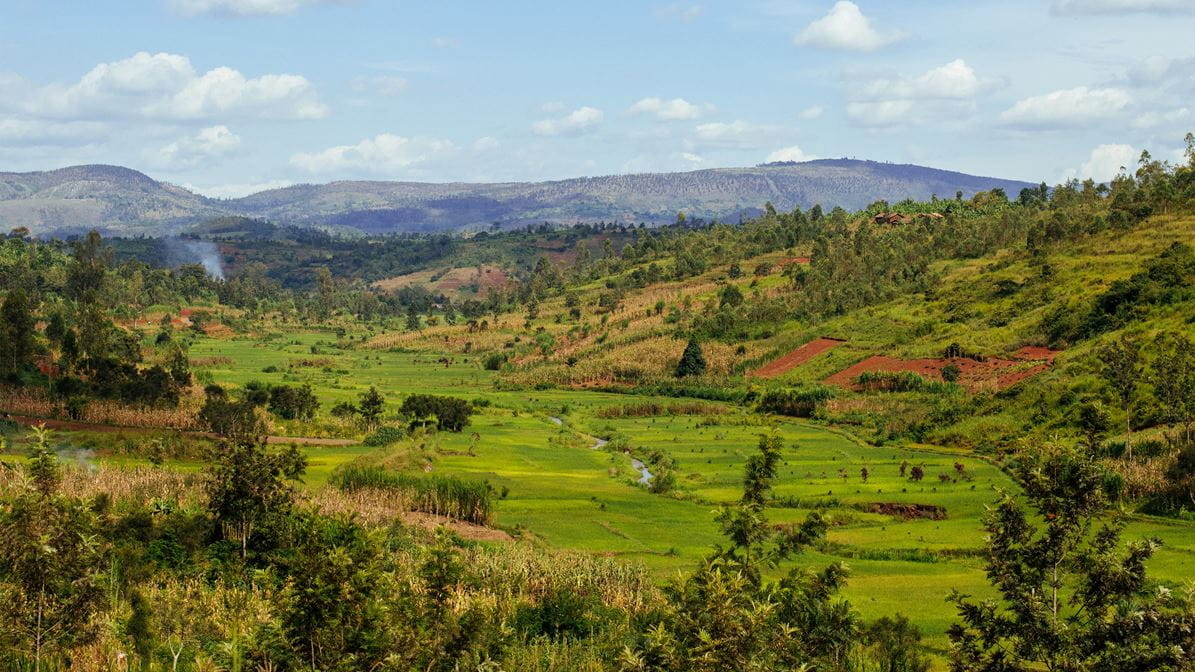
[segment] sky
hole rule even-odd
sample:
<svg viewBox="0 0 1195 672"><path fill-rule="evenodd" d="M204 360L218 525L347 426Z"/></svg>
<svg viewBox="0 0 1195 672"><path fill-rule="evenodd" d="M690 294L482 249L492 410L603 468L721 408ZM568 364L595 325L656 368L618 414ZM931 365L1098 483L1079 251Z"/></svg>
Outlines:
<svg viewBox="0 0 1195 672"><path fill-rule="evenodd" d="M839 0L773 0L642 2L331 0L4 0L0 13L0 171L42 170L84 163L120 164L215 197L235 197L273 186L345 179L436 181L517 181L751 165L771 161L845 157L924 165L988 176L1055 183L1072 178L1108 179L1147 148L1156 159L1181 160L1184 134L1195 126L1195 0Z"/></svg>

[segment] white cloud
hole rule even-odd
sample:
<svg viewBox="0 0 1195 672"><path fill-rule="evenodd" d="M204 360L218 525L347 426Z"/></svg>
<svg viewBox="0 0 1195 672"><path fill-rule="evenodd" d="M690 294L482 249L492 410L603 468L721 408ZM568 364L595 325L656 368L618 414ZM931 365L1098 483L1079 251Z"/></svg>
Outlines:
<svg viewBox="0 0 1195 672"><path fill-rule="evenodd" d="M375 94L388 97L396 97L407 91L410 85L408 80L400 76L394 75L382 75L371 77L356 77L351 81L350 86L354 92L365 94Z"/></svg>
<svg viewBox="0 0 1195 672"><path fill-rule="evenodd" d="M775 162L801 162L813 160L817 158L804 152L799 146L794 145L771 152L766 158L766 162L770 163Z"/></svg>
<svg viewBox="0 0 1195 672"><path fill-rule="evenodd" d="M740 120L732 122L711 122L697 125L695 129L695 146L747 150L756 150L774 146L786 136L791 134L791 129L780 126L757 124Z"/></svg>
<svg viewBox="0 0 1195 672"><path fill-rule="evenodd" d="M1000 118L1004 123L1016 126L1042 128L1061 127L1091 123L1111 119L1117 115L1132 103L1132 98L1126 91L1114 88L1093 89L1078 87L1072 89L1060 90L1020 100L1001 114Z"/></svg>
<svg viewBox="0 0 1195 672"><path fill-rule="evenodd" d="M432 38L432 46L438 49L449 49L461 47L461 39L452 37L437 36L437 37Z"/></svg>
<svg viewBox="0 0 1195 672"><path fill-rule="evenodd" d="M820 118L824 113L824 107L820 105L814 105L804 109L799 113L799 117L804 120L814 120Z"/></svg>
<svg viewBox="0 0 1195 672"><path fill-rule="evenodd" d="M0 95L0 104L35 118L84 120L135 119L165 121L191 121L217 118L298 119L318 119L327 116L328 110L309 81L299 75L271 74L250 78L229 67L218 67L201 74L197 73L188 58L176 54L139 52L130 58L98 65L72 85L54 84L31 88L23 96Z"/></svg>
<svg viewBox="0 0 1195 672"><path fill-rule="evenodd" d="M1137 155L1133 147L1126 144L1104 144L1093 149L1087 161L1082 164L1074 176L1081 180L1091 178L1098 182L1107 182L1117 175L1122 167L1130 167L1134 165Z"/></svg>
<svg viewBox="0 0 1195 672"><path fill-rule="evenodd" d="M700 5L683 3L684 2L675 2L657 7L654 11L656 17L663 20L673 20L685 23L689 23L699 17L703 10Z"/></svg>
<svg viewBox="0 0 1195 672"><path fill-rule="evenodd" d="M365 174L394 176L447 157L457 152L457 148L451 141L424 137L408 138L388 133L384 133L352 145L335 146L318 152L294 154L290 160L291 165L312 174Z"/></svg>
<svg viewBox="0 0 1195 672"><path fill-rule="evenodd" d="M963 59L956 59L944 65L933 68L916 77L899 77L874 80L856 89L853 94L854 98L847 106L847 113L850 118L866 125L879 127L926 123L948 119L965 119L975 110L974 97L990 86L993 82L981 80Z"/></svg>
<svg viewBox="0 0 1195 672"><path fill-rule="evenodd" d="M543 136L570 135L575 135L587 132L595 128L603 120L604 114L600 109L584 106L562 117L536 121L532 126L532 130L535 134Z"/></svg>
<svg viewBox="0 0 1195 672"><path fill-rule="evenodd" d="M973 69L963 59L956 59L944 65L931 69L921 75L911 79L904 78L880 80L875 80L866 87L864 96L870 99L887 98L902 98L921 99L925 98L954 99L971 97L977 94L980 88L980 81Z"/></svg>
<svg viewBox="0 0 1195 672"><path fill-rule="evenodd" d="M473 144L474 151L478 153L487 152L497 149L500 145L499 141L492 137L487 136L477 139Z"/></svg>
<svg viewBox="0 0 1195 672"><path fill-rule="evenodd" d="M650 97L639 100L630 107L629 112L633 114L654 114L658 119L667 121L696 119L703 115L714 111L714 106L708 103L701 105L690 103L682 98L675 98L671 100L664 100L658 97Z"/></svg>
<svg viewBox="0 0 1195 672"><path fill-rule="evenodd" d="M171 0L171 4L176 11L188 16L203 14L214 14L238 16L265 15L277 15L291 13L303 6L315 4L341 4L346 0Z"/></svg>
<svg viewBox="0 0 1195 672"><path fill-rule="evenodd" d="M111 130L107 123L95 122L68 121L64 122L14 117L0 117L0 144L11 146L37 145L61 147L85 145L107 136Z"/></svg>
<svg viewBox="0 0 1195 672"><path fill-rule="evenodd" d="M1052 13L1064 15L1125 14L1134 13L1188 13L1195 12L1195 5L1189 0L1055 0L1051 7Z"/></svg>
<svg viewBox="0 0 1195 672"><path fill-rule="evenodd" d="M696 154L688 152L683 152L680 157L691 163L698 164L704 162L705 158Z"/></svg>
<svg viewBox="0 0 1195 672"><path fill-rule="evenodd" d="M196 193L212 198L228 199L242 197L268 190L283 188L293 185L293 181L283 180L274 180L261 182L225 184L201 187L190 184L183 184L184 188Z"/></svg>
<svg viewBox="0 0 1195 672"><path fill-rule="evenodd" d="M1192 111L1186 107L1176 109L1165 112L1148 111L1135 118L1132 125L1137 128L1147 129L1162 126L1175 125L1183 123L1192 118Z"/></svg>
<svg viewBox="0 0 1195 672"><path fill-rule="evenodd" d="M168 170L183 170L209 164L225 157L237 150L241 144L241 138L223 124L202 129L198 134L178 139L148 154L147 159L156 167Z"/></svg>
<svg viewBox="0 0 1195 672"><path fill-rule="evenodd" d="M858 51L873 51L903 39L906 35L898 31L882 32L876 29L855 3L848 0L838 0L826 15L810 24L800 33L793 38L795 44L801 46Z"/></svg>

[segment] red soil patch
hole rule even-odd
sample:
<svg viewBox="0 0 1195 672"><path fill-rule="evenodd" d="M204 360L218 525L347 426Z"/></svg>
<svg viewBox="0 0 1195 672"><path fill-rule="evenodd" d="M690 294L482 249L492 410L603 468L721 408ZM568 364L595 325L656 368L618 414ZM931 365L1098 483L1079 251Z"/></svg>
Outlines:
<svg viewBox="0 0 1195 672"><path fill-rule="evenodd" d="M1050 368L1058 351L1028 345L1013 354L1014 360L992 357L982 361L966 358L929 358L906 360L882 355L870 357L828 377L823 382L849 388L855 386L855 379L865 372L912 372L931 380L943 380L941 370L951 363L960 369L959 383L972 390L986 388L1004 389ZM1026 366L1032 362L1038 362L1032 366Z"/></svg>
<svg viewBox="0 0 1195 672"><path fill-rule="evenodd" d="M845 340L822 337L808 342L800 346L783 356L766 364L750 374L757 377L768 378L778 376L808 361L817 355L832 349L842 344Z"/></svg>

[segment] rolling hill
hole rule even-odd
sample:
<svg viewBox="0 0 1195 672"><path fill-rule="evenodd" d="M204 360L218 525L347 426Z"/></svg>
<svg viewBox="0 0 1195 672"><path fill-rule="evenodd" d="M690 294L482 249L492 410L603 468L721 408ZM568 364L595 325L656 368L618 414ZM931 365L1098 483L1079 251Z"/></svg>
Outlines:
<svg viewBox="0 0 1195 672"><path fill-rule="evenodd" d="M79 166L35 173L0 173L0 226L26 226L35 233L65 233L93 228L116 234L168 234L221 215L243 215L289 224L376 233L470 230L498 224L506 228L547 221L562 224L599 221L658 224L671 221L682 211L692 218L735 220L757 214L766 201L782 210L815 205L859 209L876 200L928 199L933 194L948 197L1000 187L1012 196L1030 183L964 174L918 166L840 159L673 173L617 175L531 183L427 183L372 181L342 181L319 185L306 184L265 191L238 199L216 201L126 168L110 166Z"/></svg>

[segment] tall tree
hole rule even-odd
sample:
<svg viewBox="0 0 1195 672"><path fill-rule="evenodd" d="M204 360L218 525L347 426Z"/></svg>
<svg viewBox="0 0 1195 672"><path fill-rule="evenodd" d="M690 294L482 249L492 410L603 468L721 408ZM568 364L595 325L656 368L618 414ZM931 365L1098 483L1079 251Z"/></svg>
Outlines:
<svg viewBox="0 0 1195 672"><path fill-rule="evenodd" d="M66 292L69 297L79 302L94 302L99 300L102 295L106 271L111 261L111 250L103 241L99 233L93 229L83 239L74 243L73 256L66 282Z"/></svg>
<svg viewBox="0 0 1195 672"><path fill-rule="evenodd" d="M102 579L108 548L98 535L100 528L96 515L82 500L59 495L57 464L45 430L38 430L30 461L30 481L34 486L0 507L0 598L5 606L0 611L0 652L6 654L13 669L27 669L31 658L33 670L41 671L43 663L54 661L54 669L71 648L93 641L98 626L93 617L106 600Z"/></svg>
<svg viewBox="0 0 1195 672"><path fill-rule="evenodd" d="M28 300L23 290L15 289L8 293L0 310L0 365L0 372L9 375L14 375L28 367L31 362L34 348L34 336L35 324Z"/></svg>
<svg viewBox="0 0 1195 672"><path fill-rule="evenodd" d="M1195 421L1195 344L1183 334L1172 333L1159 336L1155 344L1156 357L1153 364L1152 379L1155 395L1162 408L1163 416L1169 424L1182 425L1184 429L1183 438L1186 443L1190 443L1192 425Z"/></svg>
<svg viewBox="0 0 1195 672"><path fill-rule="evenodd" d="M1188 670L1195 664L1195 611L1190 596L1149 589L1145 565L1157 546L1156 539L1121 543L1122 522L1101 520L1107 504L1104 475L1091 460L1057 448L1022 455L1016 471L1037 520L1031 520L1020 500L1008 494L991 509L984 522L988 533L987 574L999 597L976 602L957 592L951 596L961 620L950 628L952 669L958 672L1019 672L1033 670L1100 672L1143 672L1157 670Z"/></svg>
<svg viewBox="0 0 1195 672"><path fill-rule="evenodd" d="M703 374L706 371L707 365L700 345L696 339L691 338L688 342L677 365L676 374L677 377L685 377Z"/></svg>
<svg viewBox="0 0 1195 672"><path fill-rule="evenodd" d="M264 524L275 522L276 516L289 512L293 499L293 482L300 481L306 467L306 460L294 445L278 452L269 450L263 442L242 441L227 444L207 471L206 487L209 509L225 536L239 542L242 561L247 559L249 543L253 535Z"/></svg>
<svg viewBox="0 0 1195 672"><path fill-rule="evenodd" d="M1139 342L1126 337L1109 343L1096 352L1100 363L1100 374L1115 394L1125 415L1126 444L1128 457L1132 459L1131 437L1132 433L1132 411L1142 373Z"/></svg>

